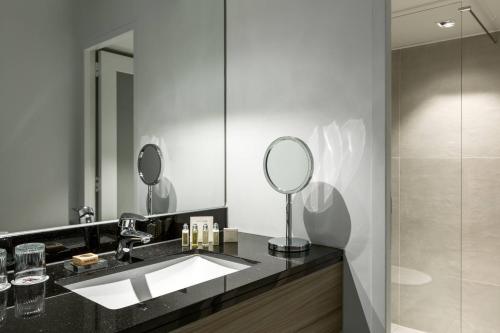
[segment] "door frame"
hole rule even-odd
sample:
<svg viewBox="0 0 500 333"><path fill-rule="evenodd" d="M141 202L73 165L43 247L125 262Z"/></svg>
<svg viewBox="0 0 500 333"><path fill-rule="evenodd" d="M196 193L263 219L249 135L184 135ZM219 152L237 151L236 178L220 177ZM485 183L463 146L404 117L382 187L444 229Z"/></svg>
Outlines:
<svg viewBox="0 0 500 333"><path fill-rule="evenodd" d="M117 77L117 73L134 74L134 68L133 57L130 55L125 55L120 52L111 51L107 49L102 49L97 51L98 56L99 72L96 93L97 109L96 107L97 148L96 169L98 181L99 189L96 193L96 201L97 219L104 219L114 218L118 216L118 174L117 155L118 139L117 135L118 131L117 122L118 109L117 100L117 90L118 86ZM106 90L106 94L102 93Z"/></svg>
<svg viewBox="0 0 500 333"><path fill-rule="evenodd" d="M97 164L97 121L96 117L97 109L97 91L98 87L97 78L98 69L97 60L97 51L105 49L109 51L109 47L114 44L126 34L130 33L134 34L133 25L129 25L128 28L117 33L112 37L107 36L105 40L97 43L83 50L83 100L84 104L83 117L83 138L83 159L84 163L83 178L83 205L95 208L97 213L99 213L97 207L96 186Z"/></svg>

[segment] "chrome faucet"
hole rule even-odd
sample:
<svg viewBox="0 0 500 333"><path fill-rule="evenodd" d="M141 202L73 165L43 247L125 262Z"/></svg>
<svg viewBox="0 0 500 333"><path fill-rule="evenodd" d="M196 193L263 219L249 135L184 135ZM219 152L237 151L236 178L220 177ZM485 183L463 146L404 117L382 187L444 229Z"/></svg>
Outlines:
<svg viewBox="0 0 500 333"><path fill-rule="evenodd" d="M79 219L79 223L82 224L90 223L95 222L95 213L93 208L88 206L82 206L78 208L73 208L73 209L77 214Z"/></svg>
<svg viewBox="0 0 500 333"><path fill-rule="evenodd" d="M123 213L120 217L118 224L120 228L120 233L118 247L116 254L116 259L123 261L132 261L132 250L134 245L139 243L144 244L148 244L153 237L152 235L135 229L135 222L146 222L149 220L145 217L137 214L129 213Z"/></svg>

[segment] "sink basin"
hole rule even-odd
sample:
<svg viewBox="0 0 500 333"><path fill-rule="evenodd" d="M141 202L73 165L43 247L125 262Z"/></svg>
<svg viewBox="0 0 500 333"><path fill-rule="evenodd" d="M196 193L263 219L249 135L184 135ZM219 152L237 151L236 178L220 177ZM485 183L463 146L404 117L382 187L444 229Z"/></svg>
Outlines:
<svg viewBox="0 0 500 333"><path fill-rule="evenodd" d="M197 254L193 254L178 258L91 279L80 282L62 285L66 288L109 309L119 309L192 286L200 283L231 274L251 266L211 256Z"/></svg>

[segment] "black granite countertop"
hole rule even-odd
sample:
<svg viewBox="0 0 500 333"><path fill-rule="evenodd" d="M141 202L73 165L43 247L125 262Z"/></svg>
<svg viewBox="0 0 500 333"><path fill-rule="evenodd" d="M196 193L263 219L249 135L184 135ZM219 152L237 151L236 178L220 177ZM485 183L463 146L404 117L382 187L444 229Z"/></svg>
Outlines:
<svg viewBox="0 0 500 333"><path fill-rule="evenodd" d="M16 315L15 298L23 295L15 295L14 287L3 293L3 298L8 294L8 304L4 318L0 323L0 332L119 332L123 331L138 332L146 332L160 328L164 331L174 329L255 296L283 284L343 260L343 251L334 248L313 245L308 253L288 258L271 255L267 248L268 237L239 233L239 242L223 244L203 250L187 250L181 247L180 240L168 241L134 249L134 256L144 261L130 264L115 261L111 254L100 256L109 259L110 266L105 273L108 274L166 260L183 254L195 252L210 255L218 254L231 258L238 257L252 263L251 267L228 275L205 282L134 305L116 310L110 310L62 287L59 283L66 281L86 280L104 274L103 270L90 273L85 273L77 275L63 268L63 263L55 263L46 267L50 278L45 284L44 312L32 318L24 318L20 315Z"/></svg>

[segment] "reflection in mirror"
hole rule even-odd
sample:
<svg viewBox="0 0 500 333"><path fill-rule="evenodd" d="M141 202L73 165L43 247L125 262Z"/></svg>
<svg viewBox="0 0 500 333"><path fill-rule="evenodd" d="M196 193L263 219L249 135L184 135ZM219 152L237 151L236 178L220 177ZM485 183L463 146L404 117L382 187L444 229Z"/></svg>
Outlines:
<svg viewBox="0 0 500 333"><path fill-rule="evenodd" d="M38 283L26 286L14 286L15 316L16 318L27 319L31 319L39 317L45 312L46 281L42 283Z"/></svg>
<svg viewBox="0 0 500 333"><path fill-rule="evenodd" d="M138 161L138 169L139 175L141 179L145 184L151 186L159 183L162 170L162 155L159 147L153 144L146 144L141 150L139 154Z"/></svg>
<svg viewBox="0 0 500 333"><path fill-rule="evenodd" d="M100 47L106 47L95 51L99 66L96 88L96 121L89 120L86 124L86 132L84 136L84 145L90 148L84 159L89 162L94 160L94 155L97 165L95 172L95 178L99 180L97 184L97 191L93 188L94 180L94 173L91 163L87 168L88 175L85 179L86 184L85 193L88 205L92 206L94 191L96 196L97 216L98 220L109 220L113 219L122 212L132 208L133 200L133 135L133 119L134 115L133 102L134 60L134 32L128 32L101 43ZM93 150L94 132L98 148Z"/></svg>
<svg viewBox="0 0 500 333"><path fill-rule="evenodd" d="M165 159L159 182L154 189L155 213L160 214L225 206L224 191L224 0L138 1L89 0L81 1L53 0L28 0L24 1L3 1L0 10L2 56L0 60L0 207L2 214L0 234L66 226L92 220L74 212L82 207L92 209L96 221L116 220L120 213L126 211L146 214L145 192L136 167L138 153L145 144L153 143L160 147Z"/></svg>
<svg viewBox="0 0 500 333"><path fill-rule="evenodd" d="M153 192L153 186L159 183L161 178L162 171L163 165L163 160L160 148L156 145L152 144L146 144L141 150L139 154L138 161L138 172L141 179L148 187L148 191L146 204L148 216L149 215L153 214L153 200L152 196Z"/></svg>
<svg viewBox="0 0 500 333"><path fill-rule="evenodd" d="M301 190L308 182L312 174L312 159L307 147L295 139L289 138L276 141L268 151L266 162L266 172L267 178L272 186L278 191L282 193L295 193Z"/></svg>
<svg viewBox="0 0 500 333"><path fill-rule="evenodd" d="M7 304L9 292L5 290L1 291L0 292L0 328L4 326L6 322L7 314Z"/></svg>
<svg viewBox="0 0 500 333"><path fill-rule="evenodd" d="M264 173L268 182L274 190L286 195L286 237L270 239L268 245L270 251L284 252L289 253L307 251L310 247L310 242L306 240L298 238L293 238L292 231L292 194L298 193L308 185L312 177L314 169L312 153L306 143L295 137L286 136L279 138L272 142L266 151L264 158Z"/></svg>

